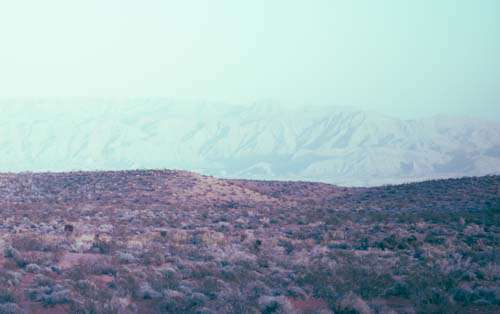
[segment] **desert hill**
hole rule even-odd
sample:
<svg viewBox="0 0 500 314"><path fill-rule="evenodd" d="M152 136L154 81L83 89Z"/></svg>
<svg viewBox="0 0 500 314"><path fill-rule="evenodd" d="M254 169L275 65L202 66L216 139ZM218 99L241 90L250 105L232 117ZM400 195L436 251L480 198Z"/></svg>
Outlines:
<svg viewBox="0 0 500 314"><path fill-rule="evenodd" d="M165 170L0 174L0 313L368 313L460 312L491 313L500 310L498 262L498 248L500 244L500 176L473 177L367 188L346 188L323 183L219 179L190 172Z"/></svg>
<svg viewBox="0 0 500 314"><path fill-rule="evenodd" d="M283 181L269 181L222 179L185 171L161 170L136 170L125 171L0 174L0 203L21 205L36 204L52 205L56 207L72 206L76 204L91 204L97 206L125 206L133 208L140 208L144 206L171 206L181 209L194 209L207 207L220 208L232 208L265 207L283 209L306 205L307 206L349 210L361 208L369 209L404 210L410 209L471 210L479 210L494 203L499 194L500 176L471 177L455 179L434 180L416 183L365 188L341 187L324 183Z"/></svg>

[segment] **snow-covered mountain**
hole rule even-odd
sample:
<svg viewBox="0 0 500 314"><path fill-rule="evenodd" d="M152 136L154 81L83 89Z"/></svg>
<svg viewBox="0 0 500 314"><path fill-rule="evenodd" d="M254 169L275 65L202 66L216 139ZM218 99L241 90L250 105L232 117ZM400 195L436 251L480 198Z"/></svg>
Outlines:
<svg viewBox="0 0 500 314"><path fill-rule="evenodd" d="M221 177L320 181L344 185L373 185L404 182L436 178L480 175L500 173L500 124L486 121L442 116L417 120L403 120L370 112L335 107L293 108L272 105L228 106L179 103L173 104L165 100L145 100L113 102L105 101L52 101L1 102L0 107L0 172L92 170L107 169L163 168L184 169Z"/></svg>

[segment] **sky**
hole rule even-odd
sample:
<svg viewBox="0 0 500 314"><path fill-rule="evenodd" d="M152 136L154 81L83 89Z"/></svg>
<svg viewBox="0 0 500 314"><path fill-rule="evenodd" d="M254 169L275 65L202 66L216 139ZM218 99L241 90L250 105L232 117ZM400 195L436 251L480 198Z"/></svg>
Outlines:
<svg viewBox="0 0 500 314"><path fill-rule="evenodd" d="M500 1L494 0L394 0L360 1L313 0L309 1L259 0L248 1L200 0L167 1L161 0L43 0L0 0L0 98L73 97L107 98L146 97L168 97L178 99L208 100L229 103L251 103L257 101L273 101L289 105L320 105L353 106L408 118L444 113L500 119Z"/></svg>

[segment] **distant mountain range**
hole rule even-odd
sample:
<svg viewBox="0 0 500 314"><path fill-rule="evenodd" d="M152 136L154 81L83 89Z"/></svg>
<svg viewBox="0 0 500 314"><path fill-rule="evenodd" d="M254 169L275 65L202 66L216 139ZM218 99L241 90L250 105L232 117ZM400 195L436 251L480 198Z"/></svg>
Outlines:
<svg viewBox="0 0 500 314"><path fill-rule="evenodd" d="M500 174L500 123L481 120L440 116L415 120L403 120L376 113L336 107L292 108L274 105L230 106L178 103L174 104L164 100L132 100L115 103L99 101L0 102L0 172L143 169L183 169L220 177L253 179L318 181L351 186L368 186L440 178Z"/></svg>

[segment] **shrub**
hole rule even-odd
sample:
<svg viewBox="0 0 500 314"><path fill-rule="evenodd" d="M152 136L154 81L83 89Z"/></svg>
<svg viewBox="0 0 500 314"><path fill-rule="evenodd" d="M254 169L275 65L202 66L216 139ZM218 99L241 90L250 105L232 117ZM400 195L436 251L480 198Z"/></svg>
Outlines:
<svg viewBox="0 0 500 314"><path fill-rule="evenodd" d="M372 309L368 305L364 300L354 293L350 292L341 298L339 302L335 311L337 313L342 313L346 314L350 313L369 314L373 313Z"/></svg>
<svg viewBox="0 0 500 314"><path fill-rule="evenodd" d="M431 244L437 245L441 245L445 243L446 239L443 237L436 235L435 235L431 233L431 234L426 235L426 236L424 241Z"/></svg>
<svg viewBox="0 0 500 314"><path fill-rule="evenodd" d="M16 299L13 292L11 290L5 289L0 289L0 304L9 303L15 303Z"/></svg>
<svg viewBox="0 0 500 314"><path fill-rule="evenodd" d="M409 298L410 294L410 288L408 284L404 282L400 281L396 281L386 292L385 295L388 296L394 296L398 297Z"/></svg>
<svg viewBox="0 0 500 314"><path fill-rule="evenodd" d="M137 290L136 294L139 298L146 299L158 299L162 297L162 294L156 291L151 287L149 283L142 283L139 287L138 292Z"/></svg>
<svg viewBox="0 0 500 314"><path fill-rule="evenodd" d="M126 252L118 252L116 255L118 262L124 264L128 264L136 262L137 260L134 255L131 254Z"/></svg>
<svg viewBox="0 0 500 314"><path fill-rule="evenodd" d="M26 293L30 300L43 303L46 306L69 303L71 300L71 296L70 291L61 285L55 283L51 280L41 275L37 275L35 279L35 284L33 287L26 290Z"/></svg>
<svg viewBox="0 0 500 314"><path fill-rule="evenodd" d="M278 245L284 248L287 254L289 254L293 252L294 248L293 244L290 241L281 239L278 241Z"/></svg>
<svg viewBox="0 0 500 314"><path fill-rule="evenodd" d="M96 252L102 254L110 254L114 247L115 247L115 243L114 243L110 241L103 241L98 239L92 244L91 251Z"/></svg>
<svg viewBox="0 0 500 314"><path fill-rule="evenodd" d="M0 304L0 314L15 314L24 313L20 307L17 304L9 302L10 303L4 303Z"/></svg>
<svg viewBox="0 0 500 314"><path fill-rule="evenodd" d="M29 234L17 236L12 239L12 246L21 251L39 251L43 252L54 251L58 250L58 248L54 246L49 245L39 236Z"/></svg>
<svg viewBox="0 0 500 314"><path fill-rule="evenodd" d="M20 254L20 252L16 249L11 246L8 246L4 248L4 257L8 258L12 258L14 259L19 258Z"/></svg>
<svg viewBox="0 0 500 314"><path fill-rule="evenodd" d="M286 314L287 313L292 313L294 310L288 299L283 296L276 297L270 296L261 296L257 302L259 309L263 314L280 313Z"/></svg>
<svg viewBox="0 0 500 314"><path fill-rule="evenodd" d="M32 273L36 273L40 272L41 268L36 264L28 264L26 267L26 271Z"/></svg>

